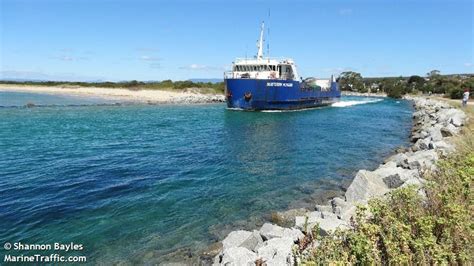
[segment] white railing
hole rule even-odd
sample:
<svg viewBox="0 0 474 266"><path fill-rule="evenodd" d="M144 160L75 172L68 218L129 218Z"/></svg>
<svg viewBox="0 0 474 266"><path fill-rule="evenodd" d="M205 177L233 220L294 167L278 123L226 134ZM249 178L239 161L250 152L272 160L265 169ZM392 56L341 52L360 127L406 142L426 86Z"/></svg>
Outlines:
<svg viewBox="0 0 474 266"><path fill-rule="evenodd" d="M234 78L234 74L233 71L227 71L225 72L224 73L224 79L229 79Z"/></svg>
<svg viewBox="0 0 474 266"><path fill-rule="evenodd" d="M240 62L253 62L257 61L259 62L272 61L276 61L280 62L285 61L289 61L293 62L294 61L290 58L281 57L277 57L271 58L273 57L267 57L262 59L258 59L254 57L249 57L251 58L237 58L235 59L235 63Z"/></svg>

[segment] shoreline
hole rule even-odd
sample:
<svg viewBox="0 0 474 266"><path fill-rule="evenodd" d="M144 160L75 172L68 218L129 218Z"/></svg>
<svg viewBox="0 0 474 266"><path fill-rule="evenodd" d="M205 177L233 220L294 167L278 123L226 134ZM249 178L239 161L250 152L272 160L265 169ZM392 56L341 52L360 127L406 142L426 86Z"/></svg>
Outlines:
<svg viewBox="0 0 474 266"><path fill-rule="evenodd" d="M405 96L404 99L411 101L415 109L413 115L413 125L410 136L411 146L405 149L398 149L374 170L370 171L362 169L358 171L342 197L335 197L331 199L324 205L315 205L314 210L310 210L292 209L278 213L281 219L293 222L293 226L287 227L280 226L273 221L265 223L259 230L248 231L242 230L235 230L231 232L220 242L216 243L210 251L203 253L200 257L200 261L208 264L219 265L234 264L238 265L252 263L259 260L265 262L269 265L291 265L295 263L292 251L292 247L300 242L308 229L319 223L319 234L325 235L337 229L347 229L351 227L351 219L355 214L357 205L364 205L372 198L381 197L393 190L404 186L413 185L422 188L425 181L420 175L421 171L435 169L437 161L442 157L454 152L456 148L452 138L459 135L467 120L466 114L461 110L439 100L416 96ZM379 94L342 93L347 96L354 96L387 97Z"/></svg>
<svg viewBox="0 0 474 266"><path fill-rule="evenodd" d="M56 95L78 97L88 97L101 98L105 100L110 100L120 102L130 102L152 104L198 104L224 102L225 100L225 96L220 94L205 94L197 92L192 88L182 92L169 91L163 90L132 90L124 88L112 88L90 87L58 86L38 86L9 84L0 84L0 92L18 92L35 93Z"/></svg>
<svg viewBox="0 0 474 266"><path fill-rule="evenodd" d="M369 93L371 92L364 93L348 91L341 91L341 95L344 96L352 96L369 97L384 97L382 98L388 97L386 93Z"/></svg>

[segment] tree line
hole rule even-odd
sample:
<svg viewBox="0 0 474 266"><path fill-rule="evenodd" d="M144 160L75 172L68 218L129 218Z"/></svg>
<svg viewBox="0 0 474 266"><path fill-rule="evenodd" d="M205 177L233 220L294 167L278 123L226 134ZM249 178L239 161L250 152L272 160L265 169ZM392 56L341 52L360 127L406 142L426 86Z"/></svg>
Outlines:
<svg viewBox="0 0 474 266"><path fill-rule="evenodd" d="M465 88L471 91L474 89L474 74L441 75L440 71L436 70L432 70L423 77L416 75L408 77L401 77L367 78L363 78L360 73L349 71L341 73L338 80L341 90L365 93L370 92L385 92L389 97L400 98L405 94L410 93L422 93L427 94L431 93L448 95L453 99L461 99Z"/></svg>

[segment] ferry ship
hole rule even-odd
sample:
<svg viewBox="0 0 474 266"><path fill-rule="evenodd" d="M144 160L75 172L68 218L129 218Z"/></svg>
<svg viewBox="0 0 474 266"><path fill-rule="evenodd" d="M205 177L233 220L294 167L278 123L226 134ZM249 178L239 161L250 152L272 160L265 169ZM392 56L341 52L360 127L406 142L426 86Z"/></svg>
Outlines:
<svg viewBox="0 0 474 266"><path fill-rule="evenodd" d="M227 107L232 109L255 110L290 110L311 108L329 105L339 100L341 94L337 83L333 75L330 79L325 79L307 78L303 80L298 74L295 62L291 59L276 59L263 56L263 47L264 23L262 22L259 40L257 44L258 52L254 58L237 58L232 65L232 70L224 73L225 91Z"/></svg>

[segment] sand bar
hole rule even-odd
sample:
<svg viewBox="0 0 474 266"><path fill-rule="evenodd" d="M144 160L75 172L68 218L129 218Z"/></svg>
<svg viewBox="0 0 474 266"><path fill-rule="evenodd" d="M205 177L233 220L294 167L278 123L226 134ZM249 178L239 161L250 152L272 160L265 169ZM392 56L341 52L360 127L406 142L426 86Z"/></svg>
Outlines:
<svg viewBox="0 0 474 266"><path fill-rule="evenodd" d="M57 86L40 86L28 85L6 84L0 84L0 91L21 92L61 95L89 97L97 97L117 101L135 102L156 103L182 103L186 104L191 103L201 103L222 102L225 100L224 95L214 94L204 94L192 92L192 88L185 92L179 92L159 90L131 90L124 88L111 88L89 87Z"/></svg>

